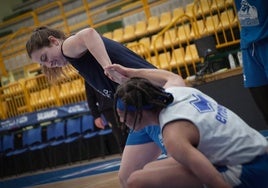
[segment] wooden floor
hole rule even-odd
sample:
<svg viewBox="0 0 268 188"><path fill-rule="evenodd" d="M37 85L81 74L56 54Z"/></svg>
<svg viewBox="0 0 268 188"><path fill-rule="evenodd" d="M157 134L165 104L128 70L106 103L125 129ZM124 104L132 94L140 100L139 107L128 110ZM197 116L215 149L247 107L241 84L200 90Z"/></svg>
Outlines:
<svg viewBox="0 0 268 188"><path fill-rule="evenodd" d="M69 180L46 184L35 186L33 187L36 188L120 188L119 183L117 175L118 172L117 171L115 172L111 172L99 175L95 175L86 177L78 178Z"/></svg>
<svg viewBox="0 0 268 188"><path fill-rule="evenodd" d="M59 181L51 183L44 184L32 187L35 188L120 188L118 177L118 171L112 171L114 172L109 172L96 175L94 175L78 178L63 181ZM104 159L98 158L92 160L91 162L96 162L104 160L109 160L111 159L121 157L119 156L121 155L117 154L116 155L108 156ZM84 162L87 163L88 165L88 162ZM66 167L61 167L64 168Z"/></svg>

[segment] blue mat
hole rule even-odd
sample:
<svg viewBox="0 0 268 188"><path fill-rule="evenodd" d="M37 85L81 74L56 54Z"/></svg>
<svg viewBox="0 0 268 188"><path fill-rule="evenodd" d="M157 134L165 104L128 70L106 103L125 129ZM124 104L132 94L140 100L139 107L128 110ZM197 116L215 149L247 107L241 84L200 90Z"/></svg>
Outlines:
<svg viewBox="0 0 268 188"><path fill-rule="evenodd" d="M105 161L92 163L84 165L58 170L42 173L39 174L26 176L19 178L9 180L1 181L0 183L0 187L3 188L18 188L29 187L37 185L49 183L59 181L63 181L69 179L99 174L107 172L110 172L119 170L121 159L117 158L119 159L114 159Z"/></svg>

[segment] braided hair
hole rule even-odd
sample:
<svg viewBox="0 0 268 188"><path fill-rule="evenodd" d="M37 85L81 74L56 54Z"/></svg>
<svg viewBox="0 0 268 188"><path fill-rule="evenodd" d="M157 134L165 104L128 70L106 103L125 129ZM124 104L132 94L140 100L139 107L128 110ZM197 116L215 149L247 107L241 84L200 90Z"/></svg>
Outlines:
<svg viewBox="0 0 268 188"><path fill-rule="evenodd" d="M119 85L115 94L114 112L118 122L119 122L119 117L116 109L119 103L124 111L124 120L123 125L125 125L126 119L128 112L134 112L135 114L133 129L134 131L136 123L141 121L142 117L142 110L151 110L155 111L160 110L166 107L173 102L173 98L172 94L165 92L164 88L153 84L148 80L144 78L134 77L121 85Z"/></svg>

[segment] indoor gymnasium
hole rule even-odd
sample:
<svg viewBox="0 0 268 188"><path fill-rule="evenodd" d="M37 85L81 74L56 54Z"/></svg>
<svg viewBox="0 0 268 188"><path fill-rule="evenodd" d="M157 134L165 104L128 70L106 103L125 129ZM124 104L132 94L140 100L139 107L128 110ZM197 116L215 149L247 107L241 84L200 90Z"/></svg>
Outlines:
<svg viewBox="0 0 268 188"><path fill-rule="evenodd" d="M133 68L156 68L177 74L184 80L186 87L193 87L208 95L235 113L256 133L263 136L267 146L268 135L268 105L267 101L268 87L268 65L261 62L267 52L259 53L259 50L266 50L263 42L268 36L268 27L267 10L261 10L261 3L267 3L263 0L114 0L11 0L0 2L0 79L0 188L20 188L24 187L45 188L70 188L96 188L143 187L129 182L134 172L150 167L150 162L162 162L170 157L169 147L165 147L160 128L152 138L147 128L147 137L127 128L128 124L116 118L118 101L114 104L114 97L118 84L109 79L104 73L106 57L108 63L121 65ZM228 118L224 110L218 113L218 118ZM96 62L96 69L82 64L91 63ZM239 131L229 135L233 137L240 135ZM91 91L96 94L89 94L88 86L92 86ZM50 32L46 38L44 32ZM200 182L207 188L207 183ZM149 145L156 150L148 149ZM267 173L263 178L268 180ZM252 61L258 65L252 66ZM141 110L147 110L146 105ZM233 187L239 183L233 182ZM136 64L137 60L142 64ZM260 184L260 188L266 188ZM47 39L48 45L44 44ZM136 121L138 116L136 111Z"/></svg>

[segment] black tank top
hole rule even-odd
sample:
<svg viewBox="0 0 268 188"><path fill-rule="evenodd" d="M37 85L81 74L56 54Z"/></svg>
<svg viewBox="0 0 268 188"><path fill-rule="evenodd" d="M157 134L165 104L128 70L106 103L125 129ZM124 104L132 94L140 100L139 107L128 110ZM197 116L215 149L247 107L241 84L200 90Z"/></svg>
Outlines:
<svg viewBox="0 0 268 188"><path fill-rule="evenodd" d="M87 52L78 58L71 58L66 56L62 53L65 58L69 61L74 68L78 70L80 75L84 78L87 83L107 97L112 98L116 90L118 84L112 81L104 74L104 70L94 57L89 51L85 51ZM136 54L120 43L114 41L104 37L102 37L105 46L112 63L123 65L123 66L133 68L155 68L154 66L141 57Z"/></svg>

